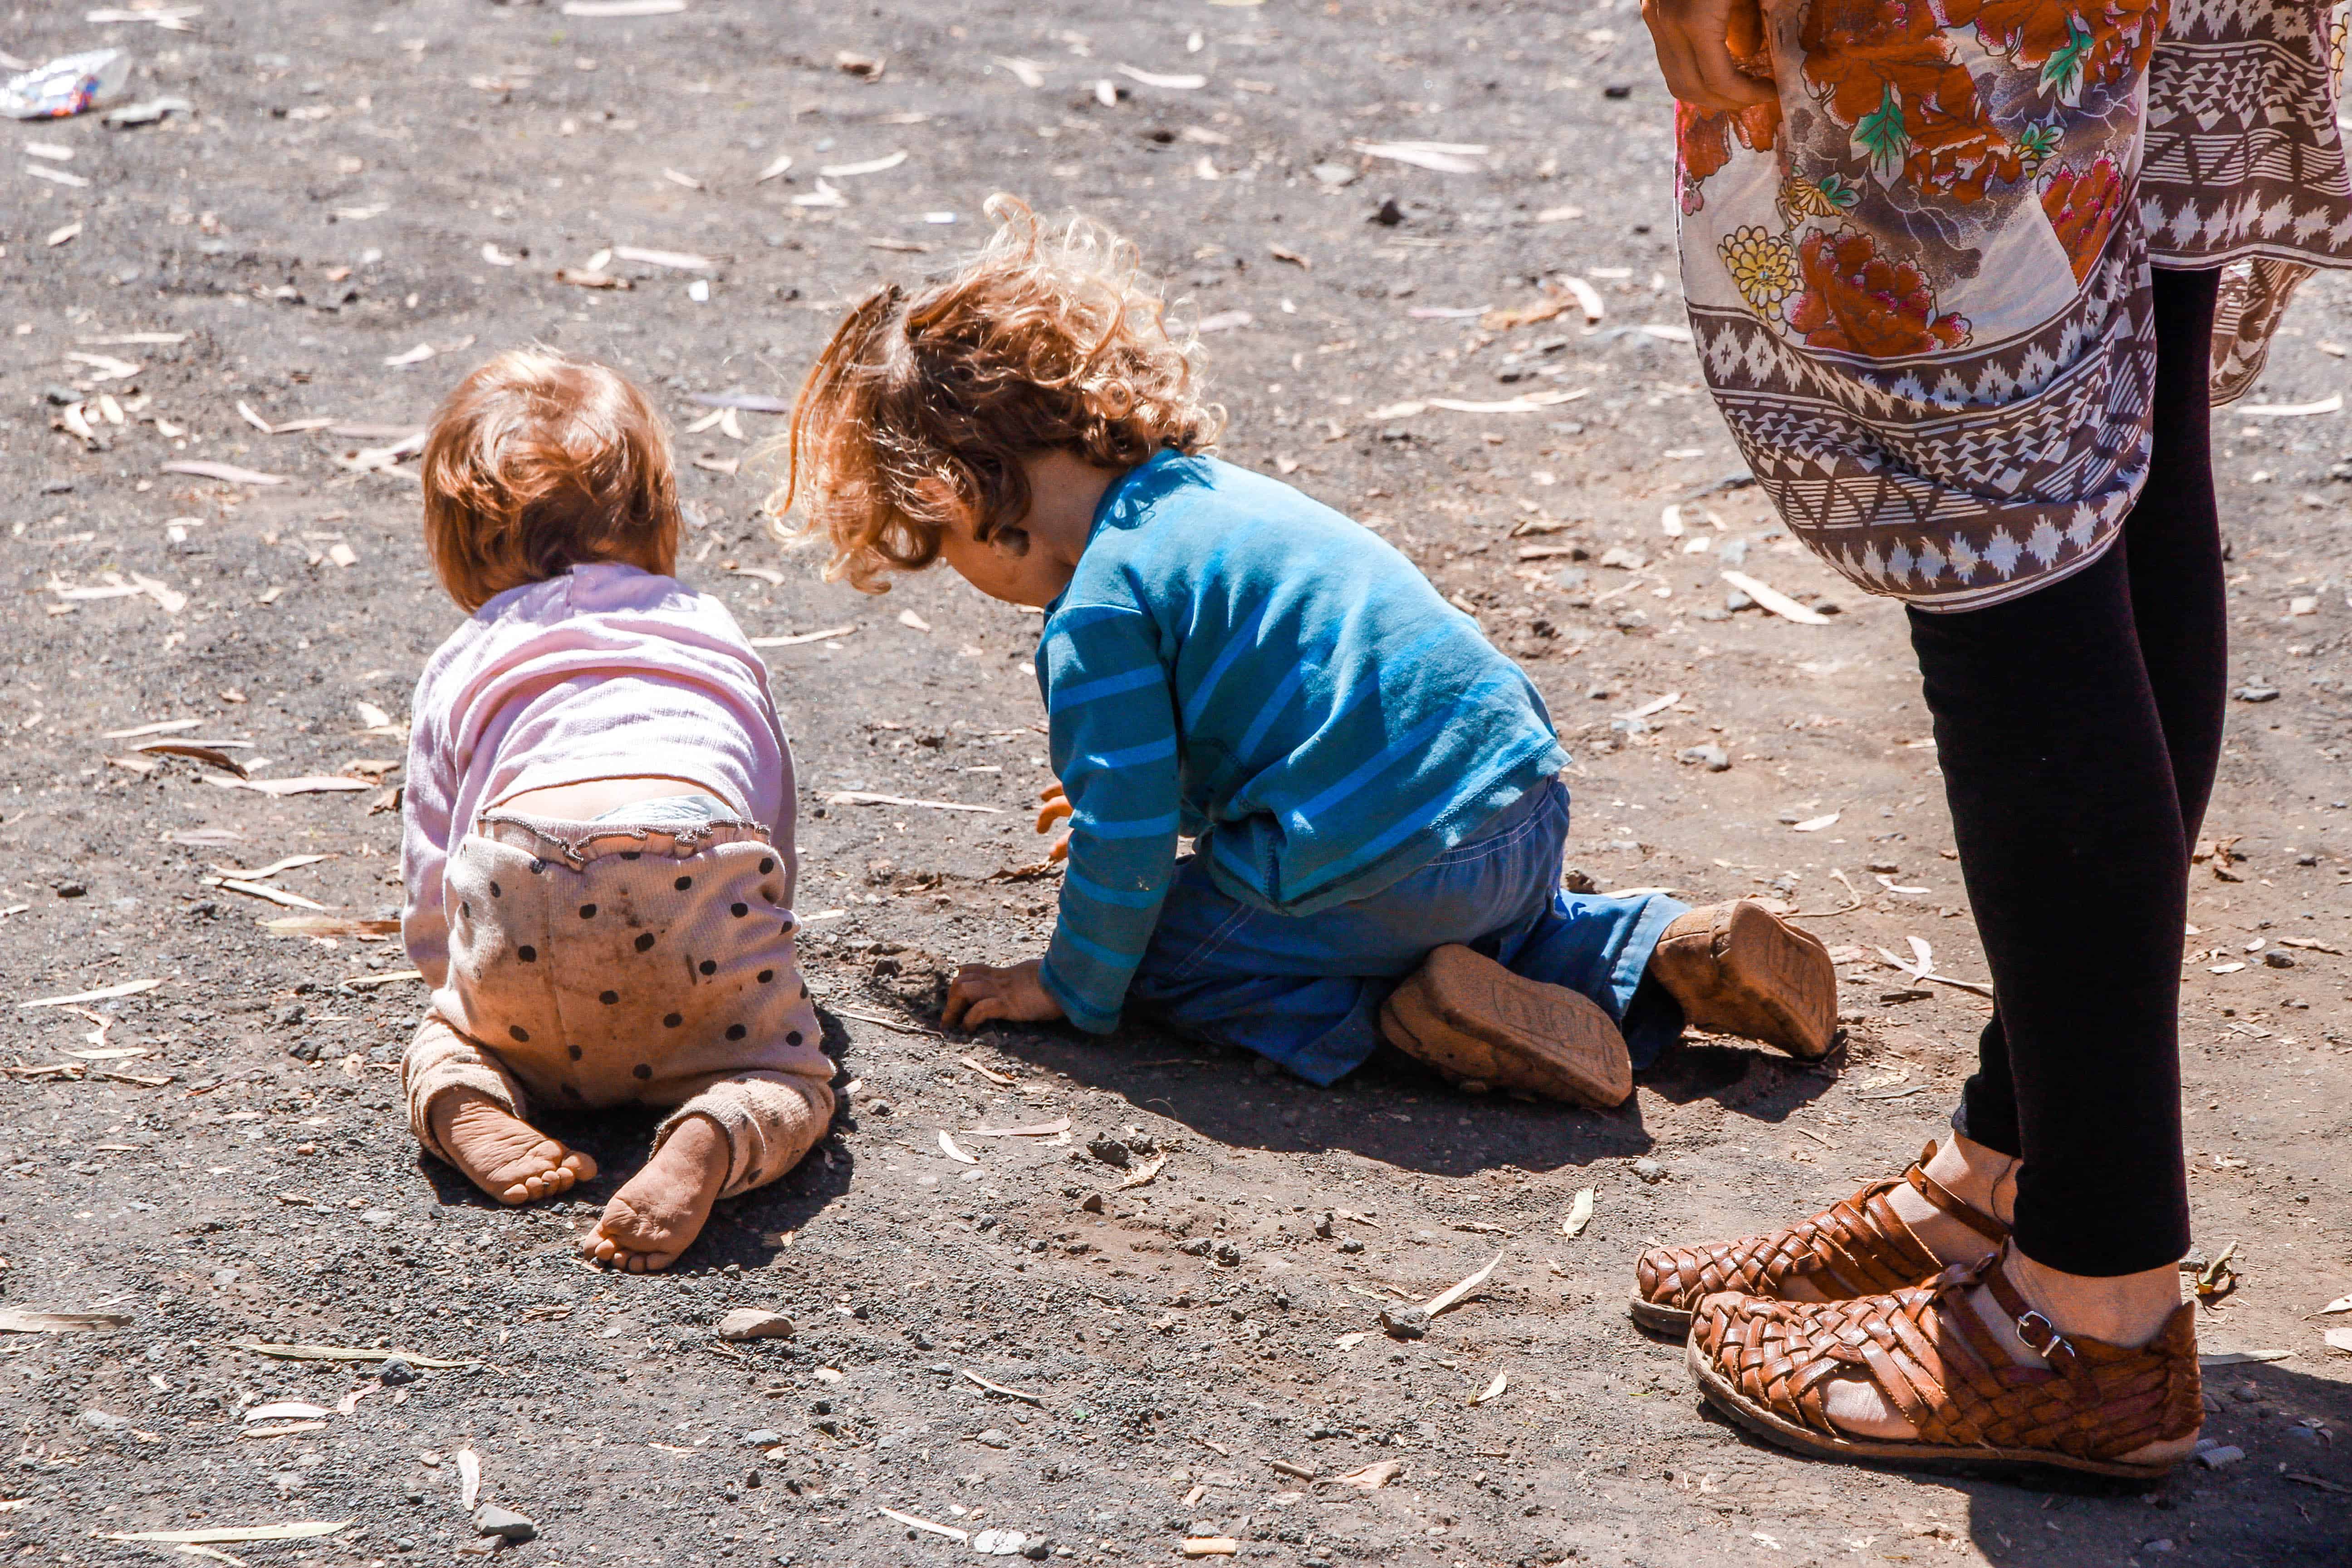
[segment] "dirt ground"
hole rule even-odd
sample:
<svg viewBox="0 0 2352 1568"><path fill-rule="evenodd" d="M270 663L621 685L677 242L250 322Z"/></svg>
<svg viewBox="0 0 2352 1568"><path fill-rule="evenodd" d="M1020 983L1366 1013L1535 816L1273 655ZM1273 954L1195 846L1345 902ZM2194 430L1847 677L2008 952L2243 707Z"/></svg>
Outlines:
<svg viewBox="0 0 2352 1568"><path fill-rule="evenodd" d="M461 1449L478 1459L480 1499L536 1521L529 1563L939 1563L975 1550L884 1510L1075 1563L1171 1561L1197 1535L1280 1563L2341 1563L2352 1556L2352 1368L2319 1309L2352 1289L2352 957L2343 416L2220 420L2240 695L2182 970L2197 1246L2237 1278L2201 1314L2212 1457L2153 1487L1822 1467L1757 1445L1699 1408L1675 1349L1634 1331L1622 1305L1642 1246L1767 1227L1897 1171L1938 1128L1972 1058L1980 996L1891 966L1924 941L1940 976L1983 979L1899 611L1843 586L1775 528L1700 388L1674 283L1668 105L1632 3L838 5L719 0L640 20L468 0L215 0L183 30L83 21L79 4L0 7L0 50L30 60L107 42L136 51L135 96L188 100L158 125L12 124L0 224L0 459L14 613L2 628L0 1310L121 1313L116 1332L0 1333L0 1563L122 1563L173 1550L120 1533L350 1521L313 1540L205 1548L219 1561L425 1563L493 1550L461 1503ZM682 432L719 393L786 395L844 302L881 279L916 279L982 235L979 204L1000 187L1124 227L1201 322L1235 460L1274 471L1383 530L1531 670L1576 754L1573 867L1600 885L1780 899L1841 956L1847 1044L1821 1067L1693 1039L1609 1116L1465 1095L1386 1060L1325 1091L1149 1031L935 1033L944 973L1039 952L1055 893L1023 810L1046 775L1028 618L935 574L864 599L762 533L759 412L678 437L695 522L683 571L762 638L833 632L768 653L801 769L802 914L848 1108L803 1171L722 1209L674 1272L616 1279L576 1260L573 1239L644 1153L650 1116L558 1124L605 1173L561 1204L504 1210L418 1155L396 1107L396 1062L424 999L378 921L397 911L396 763L414 678L457 618L423 563L413 465L383 455L486 351L536 340L613 361L650 384ZM2297 305L2256 403L2305 404L2343 390L2352 289L2323 277ZM1413 1342L1378 1331L1381 1302L1432 1295L1501 1254L1490 1283ZM1569 272L1598 289L1604 315L1482 327ZM1722 570L1738 567L1835 616L1818 626L1727 606ZM152 741L207 742L259 781L341 774L365 787L272 796ZM456 1367L274 1360L236 1341L399 1349ZM792 1338L722 1342L716 1320L747 1305L788 1314ZM1395 141L1474 145L1445 173L1362 153ZM143 981L162 984L72 1010L16 1004ZM193 459L282 476L269 485L164 471ZM561 282L604 250L626 291ZM259 880L280 902L207 880L314 856ZM701 255L701 270L623 257L618 247ZM849 791L987 809L841 803ZM1068 1119L1063 1136L970 1136ZM1531 395L1521 413L1435 407ZM1335 1478L1393 1460L1377 1491ZM284 1399L331 1413L244 1419Z"/></svg>

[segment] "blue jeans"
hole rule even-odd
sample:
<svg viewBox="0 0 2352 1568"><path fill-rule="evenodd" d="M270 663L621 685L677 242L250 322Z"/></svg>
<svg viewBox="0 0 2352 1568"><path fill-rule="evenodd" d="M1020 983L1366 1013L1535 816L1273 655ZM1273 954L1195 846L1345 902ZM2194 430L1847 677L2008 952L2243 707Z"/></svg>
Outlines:
<svg viewBox="0 0 2352 1568"><path fill-rule="evenodd" d="M1546 781L1463 843L1368 899L1303 916L1288 916L1237 901L1215 887L1201 854L1182 861L1129 994L1145 1012L1190 1035L1257 1052L1316 1084L1327 1085L1365 1062L1379 1044L1378 1012L1390 992L1439 946L1458 943L1495 959L1517 974L1577 990L1602 1006L1625 1034L1635 1067L1646 1066L1682 1032L1683 1012L1661 986L1641 983L1664 929L1688 907L1661 894L1618 897L1566 894L1559 886L1570 813L1568 790L1556 777Z"/></svg>

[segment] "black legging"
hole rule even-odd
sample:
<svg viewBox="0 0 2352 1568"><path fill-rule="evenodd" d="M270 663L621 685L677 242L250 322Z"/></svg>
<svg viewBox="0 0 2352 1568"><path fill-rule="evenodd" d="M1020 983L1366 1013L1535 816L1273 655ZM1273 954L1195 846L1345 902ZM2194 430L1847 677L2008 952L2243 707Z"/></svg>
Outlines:
<svg viewBox="0 0 2352 1568"><path fill-rule="evenodd" d="M1999 998L1957 1123L1969 1139L2021 1160L2016 1197L2015 1242L2032 1260L2069 1273L2106 1277L2169 1266L2188 1250L2189 1220L2179 1109L2179 1002L2189 858L2216 777L2226 699L2226 594L2210 467L2207 380L2218 271L2157 271L2153 294L2158 346L2150 476L2116 542L2094 566L2021 598L1979 611L1910 614L1965 880Z"/></svg>

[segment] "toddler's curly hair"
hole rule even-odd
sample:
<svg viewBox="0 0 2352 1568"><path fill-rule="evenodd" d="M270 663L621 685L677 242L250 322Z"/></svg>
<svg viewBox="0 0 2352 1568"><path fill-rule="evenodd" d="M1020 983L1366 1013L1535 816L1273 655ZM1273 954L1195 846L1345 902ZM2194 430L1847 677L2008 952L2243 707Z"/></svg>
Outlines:
<svg viewBox="0 0 2352 1568"><path fill-rule="evenodd" d="M940 531L963 518L982 542L1025 516L1032 498L1021 458L1060 450L1100 468L1132 468L1164 448L1192 454L1212 445L1223 423L1223 409L1200 400L1197 342L1171 336L1163 297L1140 279L1137 248L1098 226L1078 219L1048 235L1025 203L999 194L984 208L999 227L985 247L945 279L910 294L894 284L867 295L835 330L802 388L790 426L788 479L769 500L776 534L822 535L833 550L825 574L869 592L887 592L888 573L923 569L938 556ZM786 521L797 502L803 519L796 531Z"/></svg>

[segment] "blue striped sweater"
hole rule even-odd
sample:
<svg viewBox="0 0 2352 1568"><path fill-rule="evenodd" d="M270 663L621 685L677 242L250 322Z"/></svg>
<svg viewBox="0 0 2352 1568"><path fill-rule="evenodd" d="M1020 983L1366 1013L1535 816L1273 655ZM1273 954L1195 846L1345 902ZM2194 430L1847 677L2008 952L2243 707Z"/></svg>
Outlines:
<svg viewBox="0 0 2352 1568"><path fill-rule="evenodd" d="M1096 1033L1113 1029L1171 882L1179 833L1193 837L1217 886L1237 900L1282 913L1305 914L1376 893L1452 847L1568 761L1534 686L1397 551L1355 522L1280 482L1212 458L1161 453L1107 490L1070 584L1049 610L1035 663L1048 713L1053 766L1073 805L1070 858L1042 983L1076 1025Z"/></svg>

